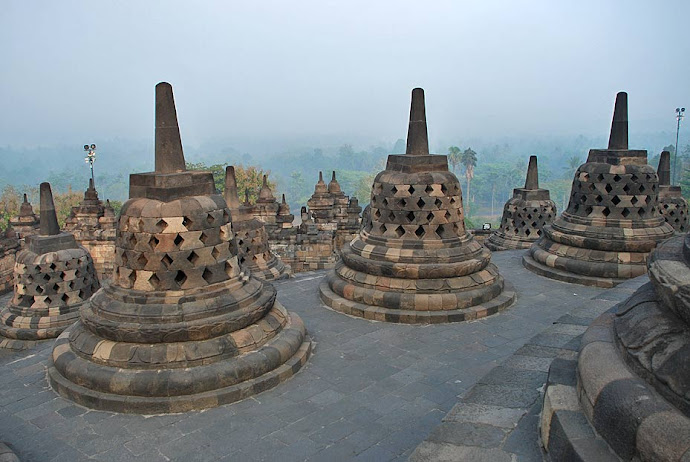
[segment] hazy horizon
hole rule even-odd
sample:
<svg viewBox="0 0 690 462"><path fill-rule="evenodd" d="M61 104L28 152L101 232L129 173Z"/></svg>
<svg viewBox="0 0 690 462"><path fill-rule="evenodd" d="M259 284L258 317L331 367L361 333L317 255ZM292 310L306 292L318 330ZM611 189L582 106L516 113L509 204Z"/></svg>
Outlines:
<svg viewBox="0 0 690 462"><path fill-rule="evenodd" d="M405 137L411 88L421 85L425 90L431 144L511 137L607 136L616 91L629 92L630 134L675 132L674 108L690 103L690 86L682 83L690 71L690 42L678 36L690 11L689 2L579 2L571 5L545 1L519 2L435 2L422 6L415 2L269 2L253 3L189 2L8 1L0 18L0 103L0 145L24 147L95 142L101 139L149 140L153 138L153 99L155 83L166 80L173 85L184 145L199 146L219 140L291 140L307 145L311 139L394 140ZM681 129L681 144L688 139Z"/></svg>

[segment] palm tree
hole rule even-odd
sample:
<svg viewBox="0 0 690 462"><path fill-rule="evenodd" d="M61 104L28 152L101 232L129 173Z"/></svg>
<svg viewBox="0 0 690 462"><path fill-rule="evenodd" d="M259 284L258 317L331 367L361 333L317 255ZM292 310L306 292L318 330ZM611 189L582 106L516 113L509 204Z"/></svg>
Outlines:
<svg viewBox="0 0 690 462"><path fill-rule="evenodd" d="M450 162L453 172L455 172L456 167L461 161L462 152L460 148L456 146L452 146L448 148L448 161Z"/></svg>
<svg viewBox="0 0 690 462"><path fill-rule="evenodd" d="M465 168L465 174L467 181L467 211L466 215L469 216L470 212L470 185L471 181L474 176L474 168L477 162L476 152L468 147L463 153L460 161Z"/></svg>
<svg viewBox="0 0 690 462"><path fill-rule="evenodd" d="M565 176L567 177L574 171L582 164L581 158L577 155L572 155L572 156L568 158L566 162L568 164L567 165L563 167L565 171Z"/></svg>

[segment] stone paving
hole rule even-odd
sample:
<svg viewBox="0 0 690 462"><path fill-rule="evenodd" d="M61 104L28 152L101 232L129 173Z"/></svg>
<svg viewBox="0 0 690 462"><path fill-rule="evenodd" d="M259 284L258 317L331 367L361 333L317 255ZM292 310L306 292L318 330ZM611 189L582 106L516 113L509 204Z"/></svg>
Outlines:
<svg viewBox="0 0 690 462"><path fill-rule="evenodd" d="M8 444L23 461L69 461L92 460L108 461L225 460L335 461L342 460L404 460L433 432L462 395L494 368L562 316L603 291L594 287L581 287L537 276L521 267L522 250L495 253L492 259L518 292L518 302L504 312L476 322L420 326L383 323L345 316L325 308L318 299L318 285L325 271L299 274L296 278L276 283L279 301L288 309L300 315L316 345L313 356L296 376L273 389L245 401L198 412L146 417L88 410L58 396L47 386L46 369L52 341L22 352L0 351L0 439ZM553 331L542 335L545 348L571 339L568 332ZM497 380L518 381L499 368L491 372ZM497 438L489 429L475 438Z"/></svg>
<svg viewBox="0 0 690 462"><path fill-rule="evenodd" d="M588 327L597 317L633 294L641 286L650 279L645 275L627 281L594 297L558 319L550 326L532 338L503 363L492 370L467 391L455 407L444 417L442 422L412 454L409 462L470 460L478 462L514 462L543 460L542 450L539 441L539 422L543 401L544 386L551 366L551 374L572 376L571 386L575 386L573 368L566 370L577 358L582 336ZM587 450L594 460L616 460L601 439L589 443ZM580 414L581 420L586 418Z"/></svg>

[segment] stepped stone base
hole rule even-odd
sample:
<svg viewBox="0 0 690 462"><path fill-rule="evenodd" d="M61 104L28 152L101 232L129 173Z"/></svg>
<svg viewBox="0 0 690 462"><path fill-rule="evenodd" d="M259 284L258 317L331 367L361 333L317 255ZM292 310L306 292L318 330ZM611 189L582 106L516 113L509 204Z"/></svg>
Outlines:
<svg viewBox="0 0 690 462"><path fill-rule="evenodd" d="M538 275L570 283L607 288L612 288L628 279L597 277L582 275L547 266L533 259L529 252L523 256L522 262L524 267Z"/></svg>
<svg viewBox="0 0 690 462"><path fill-rule="evenodd" d="M550 368L540 426L542 442L551 461L601 461L636 460L682 461L690 460L690 419L671 405L651 386L628 368L615 339L614 322L617 313L646 300L645 294L651 291L650 283L639 289L631 298L600 316L590 326L583 337L578 361L571 361L564 365L555 363Z"/></svg>
<svg viewBox="0 0 690 462"><path fill-rule="evenodd" d="M332 279L337 279L336 273L329 273L320 284L320 296L322 301L333 310L349 315L377 321L412 324L429 324L455 322L469 321L483 318L498 313L513 304L516 299L516 292L510 283L504 282L503 291L493 299L476 305L454 310L435 310L431 308L427 311L395 309L373 306L355 302L344 298L333 292L329 285ZM418 294L414 297L429 297L425 294ZM431 296L443 297L443 294L435 294ZM453 297L457 294L447 294Z"/></svg>
<svg viewBox="0 0 690 462"><path fill-rule="evenodd" d="M311 352L312 344L298 315L289 314L277 301L274 306L278 316L289 316L289 321L275 337L259 348L238 356L192 367L159 369L124 369L91 362L77 356L70 347L70 334L74 331L78 335L79 324L68 329L58 338L52 355L53 365L48 368L48 379L53 389L61 395L81 405L94 409L124 413L154 414L165 413L176 413L213 407L238 401L272 388L293 376L306 362ZM234 343L251 342L258 326L255 324L232 334ZM93 357L115 353L109 341L103 341L96 345L90 345L94 350ZM170 344L171 354L177 352L177 345ZM204 348L203 342L196 342L199 348Z"/></svg>

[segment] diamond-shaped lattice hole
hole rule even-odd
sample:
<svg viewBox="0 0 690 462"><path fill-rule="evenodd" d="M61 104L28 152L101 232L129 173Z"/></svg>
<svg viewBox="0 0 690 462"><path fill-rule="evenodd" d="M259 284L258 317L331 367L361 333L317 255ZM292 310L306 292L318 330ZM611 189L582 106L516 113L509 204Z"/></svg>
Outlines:
<svg viewBox="0 0 690 462"><path fill-rule="evenodd" d="M605 187L606 188L604 188L607 193L610 193L612 190L613 189L611 185L607 183Z"/></svg>
<svg viewBox="0 0 690 462"><path fill-rule="evenodd" d="M57 267L55 264L56 263L51 263L49 267L50 269L54 271Z"/></svg>
<svg viewBox="0 0 690 462"><path fill-rule="evenodd" d="M423 227L424 226L419 225L415 231L415 235L419 238L422 238L426 233Z"/></svg>
<svg viewBox="0 0 690 462"><path fill-rule="evenodd" d="M220 254L220 251L216 248L218 247L214 247L211 252L211 256L215 259L217 259Z"/></svg>
<svg viewBox="0 0 690 462"><path fill-rule="evenodd" d="M438 225L435 232L439 237L443 238L444 230L445 232L445 227L442 225Z"/></svg>
<svg viewBox="0 0 690 462"><path fill-rule="evenodd" d="M387 207L388 205L388 200L385 198L383 198L381 202L383 206L383 207Z"/></svg>
<svg viewBox="0 0 690 462"><path fill-rule="evenodd" d="M529 228L528 228L526 229L525 230L525 235L528 236L532 233L531 232Z"/></svg>
<svg viewBox="0 0 690 462"><path fill-rule="evenodd" d="M407 205L407 200L403 198L404 199L400 199L399 203L401 208L405 208Z"/></svg>
<svg viewBox="0 0 690 462"><path fill-rule="evenodd" d="M632 174L631 177L631 181L633 182L637 182L639 178L635 175L637 174Z"/></svg>
<svg viewBox="0 0 690 462"><path fill-rule="evenodd" d="M609 216L610 214L611 213L609 208L607 207L606 207L602 210L602 214L605 216Z"/></svg>
<svg viewBox="0 0 690 462"><path fill-rule="evenodd" d="M174 278L176 283L181 287L187 279L187 277L184 271L179 270Z"/></svg>
<svg viewBox="0 0 690 462"><path fill-rule="evenodd" d="M644 193L646 189L642 183L639 187L639 191L640 193Z"/></svg>
<svg viewBox="0 0 690 462"><path fill-rule="evenodd" d="M613 180L614 182L618 182L623 178L620 175L616 174L617 175L614 175Z"/></svg>
<svg viewBox="0 0 690 462"><path fill-rule="evenodd" d="M395 213L392 211L390 211L388 215L388 219L392 222L394 222L396 217L395 218Z"/></svg>
<svg viewBox="0 0 690 462"><path fill-rule="evenodd" d="M167 228L168 226L167 222L165 220L161 219L156 224L157 229L161 232Z"/></svg>
<svg viewBox="0 0 690 462"><path fill-rule="evenodd" d="M58 284L56 283L52 286L53 291L57 292L60 288Z"/></svg>
<svg viewBox="0 0 690 462"><path fill-rule="evenodd" d="M398 191L398 190L394 184L391 188L391 191L394 196Z"/></svg>
<svg viewBox="0 0 690 462"><path fill-rule="evenodd" d="M206 244L208 237L206 233L204 232L202 232L199 238L200 241L204 244Z"/></svg>
<svg viewBox="0 0 690 462"><path fill-rule="evenodd" d="M599 196L596 196L595 200L597 203L601 203L603 200L603 199L601 195L597 195Z"/></svg>
<svg viewBox="0 0 690 462"><path fill-rule="evenodd" d="M141 267L145 267L148 262L147 258L142 254L138 257L137 262L137 264Z"/></svg>
<svg viewBox="0 0 690 462"><path fill-rule="evenodd" d="M42 294L44 291L43 287L39 285L35 289L38 294Z"/></svg>
<svg viewBox="0 0 690 462"><path fill-rule="evenodd" d="M45 301L46 304L50 305L52 303L52 299L50 297L46 297L44 301Z"/></svg>
<svg viewBox="0 0 690 462"><path fill-rule="evenodd" d="M136 273L133 269L128 276L128 280L129 280L131 286L134 286L136 279Z"/></svg>
<svg viewBox="0 0 690 462"><path fill-rule="evenodd" d="M206 220L209 225L213 225L214 221L215 223L215 218L209 213L207 216Z"/></svg>
<svg viewBox="0 0 690 462"><path fill-rule="evenodd" d="M431 194L429 193L433 192L433 186L431 185L427 185L425 189L425 191L427 194Z"/></svg>
<svg viewBox="0 0 690 462"><path fill-rule="evenodd" d="M621 201L621 200L617 195L613 197L612 200L611 200L614 205L618 205Z"/></svg>
<svg viewBox="0 0 690 462"><path fill-rule="evenodd" d="M67 295L66 293L62 295L61 299L63 303L68 303L69 299L68 293Z"/></svg>
<svg viewBox="0 0 690 462"><path fill-rule="evenodd" d="M425 204L424 200L420 197L421 198L417 201L417 205L419 208L423 208Z"/></svg>
<svg viewBox="0 0 690 462"><path fill-rule="evenodd" d="M416 218L414 212L411 211L407 213L406 217L409 222L413 222L415 219Z"/></svg>
<svg viewBox="0 0 690 462"><path fill-rule="evenodd" d="M447 186L446 188L445 184L441 184L441 190L444 195L446 195L448 191Z"/></svg>
<svg viewBox="0 0 690 462"><path fill-rule="evenodd" d="M233 267L228 260L225 263L225 273L229 276L231 276L233 271Z"/></svg>
<svg viewBox="0 0 690 462"><path fill-rule="evenodd" d="M183 226L189 230L193 224L194 223L192 219L190 217L184 216L182 223Z"/></svg>
<svg viewBox="0 0 690 462"><path fill-rule="evenodd" d="M598 182L602 182L604 178L603 174L598 174L596 180Z"/></svg>
<svg viewBox="0 0 690 462"><path fill-rule="evenodd" d="M593 211L593 208L590 206L585 209L585 211L586 215L590 215Z"/></svg>
<svg viewBox="0 0 690 462"><path fill-rule="evenodd" d="M225 224L229 221L230 215L228 213L227 209L224 209L223 214L223 224Z"/></svg>
<svg viewBox="0 0 690 462"><path fill-rule="evenodd" d="M630 188L629 184L625 184L623 188L623 190L626 194L630 192Z"/></svg>
<svg viewBox="0 0 690 462"><path fill-rule="evenodd" d="M51 278L52 277L48 274L44 274L43 278L46 282L50 280Z"/></svg>
<svg viewBox="0 0 690 462"><path fill-rule="evenodd" d="M376 209L374 213L374 215L375 219L379 219L381 215L380 211L378 210L380 209Z"/></svg>
<svg viewBox="0 0 690 462"><path fill-rule="evenodd" d="M184 238L179 234L177 234L174 240L174 244L177 246L179 246L184 242Z"/></svg>
<svg viewBox="0 0 690 462"><path fill-rule="evenodd" d="M623 208L621 215L625 218L627 218L629 216L630 212L628 208Z"/></svg>
<svg viewBox="0 0 690 462"><path fill-rule="evenodd" d="M452 215L450 213L447 209L444 215L444 217L446 220L450 220Z"/></svg>
<svg viewBox="0 0 690 462"><path fill-rule="evenodd" d="M434 202L434 205L438 208L442 208L440 207L444 204L443 203L440 199L436 198Z"/></svg>
<svg viewBox="0 0 690 462"><path fill-rule="evenodd" d="M172 265L173 261L171 257L167 254L165 254L161 260L167 269L168 268Z"/></svg>
<svg viewBox="0 0 690 462"><path fill-rule="evenodd" d="M213 273L207 268L203 271L202 276L202 278L208 283L210 284L212 280L213 276Z"/></svg>
<svg viewBox="0 0 690 462"><path fill-rule="evenodd" d="M645 212L644 208L639 208L638 210L638 214L640 217L644 217L645 213Z"/></svg>
<svg viewBox="0 0 690 462"><path fill-rule="evenodd" d="M636 196L633 196L631 200L631 204L633 205L637 204L638 200Z"/></svg>
<svg viewBox="0 0 690 462"><path fill-rule="evenodd" d="M128 241L130 248L134 248L136 246L137 242L136 236L134 234L130 234Z"/></svg>
<svg viewBox="0 0 690 462"><path fill-rule="evenodd" d="M410 185L408 188L408 190L411 196L413 193L414 195L415 189L413 186L414 185Z"/></svg>
<svg viewBox="0 0 690 462"><path fill-rule="evenodd" d="M451 197L449 201L450 205L455 205L456 201L457 202L455 198L453 197Z"/></svg>
<svg viewBox="0 0 690 462"><path fill-rule="evenodd" d="M160 287L160 280L156 274L154 272L149 278L149 282L151 286L158 290Z"/></svg>
<svg viewBox="0 0 690 462"><path fill-rule="evenodd" d="M153 251L156 247L160 241L155 236L151 236L151 237L149 240L149 245Z"/></svg>
<svg viewBox="0 0 690 462"><path fill-rule="evenodd" d="M434 214L431 212L429 212L426 217L427 221L431 222L434 218Z"/></svg>
<svg viewBox="0 0 690 462"><path fill-rule="evenodd" d="M401 226L399 226L395 228L395 231L394 231L397 237L400 238L405 234L405 229Z"/></svg>
<svg viewBox="0 0 690 462"><path fill-rule="evenodd" d="M199 259L200 258L198 254L195 252L193 250L187 258L188 261L194 265L196 265L196 263Z"/></svg>
<svg viewBox="0 0 690 462"><path fill-rule="evenodd" d="M645 203L648 204L651 202L651 196L645 196Z"/></svg>

